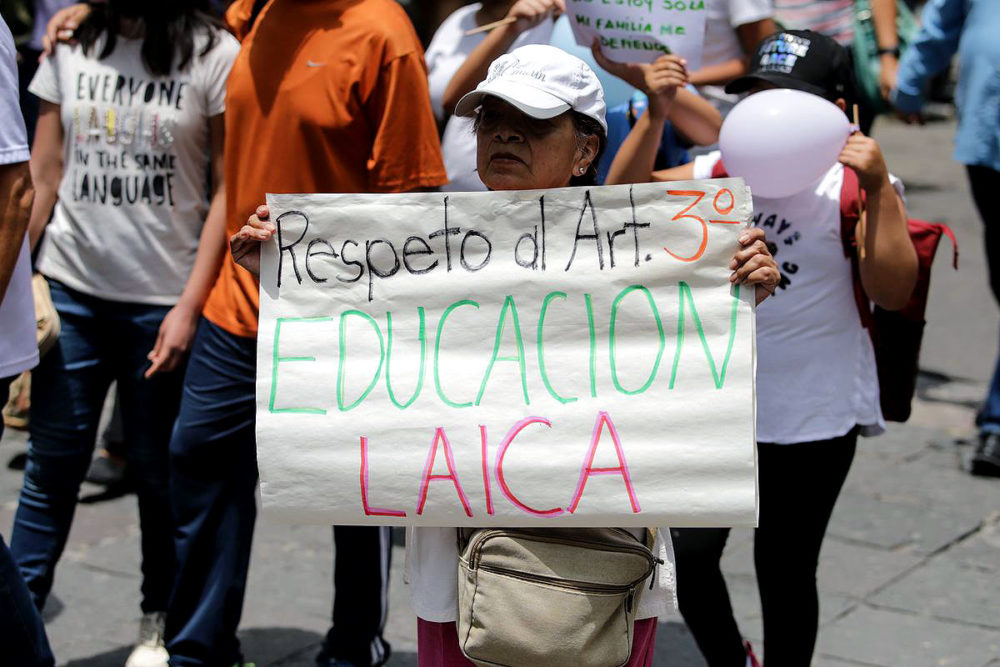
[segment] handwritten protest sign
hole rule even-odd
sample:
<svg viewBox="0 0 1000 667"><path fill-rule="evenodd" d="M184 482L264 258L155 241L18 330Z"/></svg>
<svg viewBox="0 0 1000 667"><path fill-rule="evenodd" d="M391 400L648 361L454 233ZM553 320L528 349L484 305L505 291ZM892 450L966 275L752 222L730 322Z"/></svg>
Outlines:
<svg viewBox="0 0 1000 667"><path fill-rule="evenodd" d="M652 62L665 53L674 53L687 59L687 69L692 72L700 67L704 37L707 0L567 0L566 5L568 17L578 44L589 48L595 38L599 39L604 52L610 59L621 62Z"/></svg>
<svg viewBox="0 0 1000 667"><path fill-rule="evenodd" d="M486 525L747 525L756 521L753 290L731 286L729 263L752 213L749 192L740 179L516 192L380 195L267 195L278 234L262 253L257 402L258 457L264 510L270 515L294 521L351 524Z"/></svg>

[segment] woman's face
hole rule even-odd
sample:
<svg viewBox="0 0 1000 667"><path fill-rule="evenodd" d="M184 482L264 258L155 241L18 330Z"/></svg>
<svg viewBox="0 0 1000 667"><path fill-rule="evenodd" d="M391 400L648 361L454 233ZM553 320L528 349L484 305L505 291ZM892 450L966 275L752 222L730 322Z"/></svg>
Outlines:
<svg viewBox="0 0 1000 667"><path fill-rule="evenodd" d="M495 97L487 96L483 101L477 133L477 169L482 182L491 190L543 189L568 186L573 175L580 175L580 167L586 169L598 151L599 139L593 136L581 143L577 135L571 115L569 111L551 119L543 120L530 117L511 105Z"/></svg>

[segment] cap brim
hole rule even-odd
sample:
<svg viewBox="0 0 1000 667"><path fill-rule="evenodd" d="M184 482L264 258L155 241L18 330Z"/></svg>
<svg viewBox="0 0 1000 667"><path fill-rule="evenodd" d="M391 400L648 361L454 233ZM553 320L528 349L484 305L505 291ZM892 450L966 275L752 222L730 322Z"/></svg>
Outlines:
<svg viewBox="0 0 1000 667"><path fill-rule="evenodd" d="M823 87L808 83L791 76L773 72L766 72L744 76L731 81L725 88L725 93L734 94L746 92L759 82L771 83L781 88L789 88L803 91L826 98L829 93Z"/></svg>
<svg viewBox="0 0 1000 667"><path fill-rule="evenodd" d="M523 82L512 82L498 79L472 91L461 98L455 109L455 116L473 116L477 108L481 106L484 97L491 96L496 97L512 105L530 117L541 119L553 118L571 109L570 104L551 94Z"/></svg>

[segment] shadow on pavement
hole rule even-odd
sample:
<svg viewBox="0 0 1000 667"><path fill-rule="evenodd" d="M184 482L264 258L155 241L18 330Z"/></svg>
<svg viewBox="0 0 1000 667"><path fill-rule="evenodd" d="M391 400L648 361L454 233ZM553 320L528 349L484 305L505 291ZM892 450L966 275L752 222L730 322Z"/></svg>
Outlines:
<svg viewBox="0 0 1000 667"><path fill-rule="evenodd" d="M66 667L119 667L124 664L132 650L132 646L125 646L94 656L70 661L65 663Z"/></svg>
<svg viewBox="0 0 1000 667"><path fill-rule="evenodd" d="M655 667L705 667L705 662L692 635L683 622L678 618L658 623L654 663Z"/></svg>

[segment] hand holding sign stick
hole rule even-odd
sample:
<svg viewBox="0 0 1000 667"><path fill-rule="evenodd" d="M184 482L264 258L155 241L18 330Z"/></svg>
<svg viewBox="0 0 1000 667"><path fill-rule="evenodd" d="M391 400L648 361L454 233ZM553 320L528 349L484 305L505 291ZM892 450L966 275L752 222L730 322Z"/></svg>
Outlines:
<svg viewBox="0 0 1000 667"><path fill-rule="evenodd" d="M862 189L859 181L857 197L858 198L859 214L857 237L859 249L859 255L861 259L866 259L865 240L865 235L866 219ZM857 104L853 104L853 121L856 126L860 126L859 113L859 108Z"/></svg>
<svg viewBox="0 0 1000 667"><path fill-rule="evenodd" d="M511 7L506 17L497 21L491 22L465 32L465 37L489 31L518 22L523 22L522 31L533 28L549 17L556 19L566 11L564 0L520 0Z"/></svg>
<svg viewBox="0 0 1000 667"><path fill-rule="evenodd" d="M514 23L519 19L513 16L504 17L506 18L491 22L465 32L465 36L472 36L484 32L488 32L500 27Z"/></svg>

